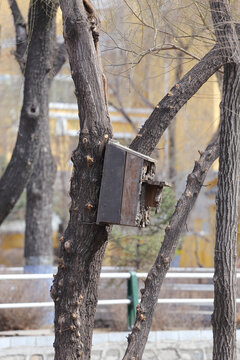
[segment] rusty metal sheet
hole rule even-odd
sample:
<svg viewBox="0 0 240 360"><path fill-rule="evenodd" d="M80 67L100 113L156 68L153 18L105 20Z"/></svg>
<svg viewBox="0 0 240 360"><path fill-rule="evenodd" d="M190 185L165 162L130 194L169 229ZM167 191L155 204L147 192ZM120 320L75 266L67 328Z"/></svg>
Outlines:
<svg viewBox="0 0 240 360"><path fill-rule="evenodd" d="M143 162L143 159L137 156L127 152L124 180L124 186L122 199L121 214L120 225L136 226L136 219L138 207L139 200L139 196L141 184L141 178Z"/></svg>
<svg viewBox="0 0 240 360"><path fill-rule="evenodd" d="M103 223L120 224L120 215L122 199L123 184L126 153L121 149L114 146L114 144L107 144L105 153L103 171L100 193L97 218L97 223Z"/></svg>

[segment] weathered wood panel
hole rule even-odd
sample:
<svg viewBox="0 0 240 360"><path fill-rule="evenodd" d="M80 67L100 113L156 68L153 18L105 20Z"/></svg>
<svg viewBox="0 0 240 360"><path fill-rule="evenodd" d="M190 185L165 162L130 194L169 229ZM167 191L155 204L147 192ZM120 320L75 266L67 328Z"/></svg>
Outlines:
<svg viewBox="0 0 240 360"><path fill-rule="evenodd" d="M120 215L122 199L123 185L125 162L126 152L109 143L106 147L103 170L102 181L100 193L98 210L97 219L97 223L103 223L120 224Z"/></svg>
<svg viewBox="0 0 240 360"><path fill-rule="evenodd" d="M125 225L136 226L136 219L138 207L139 200L139 196L141 184L141 176L143 164L143 159L130 153L127 153L125 170L124 181L124 186L122 199L121 214L120 224Z"/></svg>

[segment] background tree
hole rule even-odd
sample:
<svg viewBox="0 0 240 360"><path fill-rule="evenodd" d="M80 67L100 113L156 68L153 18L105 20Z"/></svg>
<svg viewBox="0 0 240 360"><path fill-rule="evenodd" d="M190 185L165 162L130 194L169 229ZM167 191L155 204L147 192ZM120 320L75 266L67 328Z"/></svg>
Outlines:
<svg viewBox="0 0 240 360"><path fill-rule="evenodd" d="M46 264L52 265L52 234L51 227L53 192L56 170L55 162L51 153L49 131L48 105L49 101L49 90L53 78L60 70L66 59L65 44L56 44L56 30L55 17L58 6L56 2L51 2L51 6L46 2L30 2L28 20L28 27L15 0L8 0L12 12L16 34L16 48L15 57L25 78L24 99L17 141L12 158L5 171L0 181L0 221L2 222L15 204L27 183L27 191L25 245L25 265L36 265L40 265L39 271L47 271ZM27 117L31 111L32 121ZM14 172L19 175L11 178Z"/></svg>

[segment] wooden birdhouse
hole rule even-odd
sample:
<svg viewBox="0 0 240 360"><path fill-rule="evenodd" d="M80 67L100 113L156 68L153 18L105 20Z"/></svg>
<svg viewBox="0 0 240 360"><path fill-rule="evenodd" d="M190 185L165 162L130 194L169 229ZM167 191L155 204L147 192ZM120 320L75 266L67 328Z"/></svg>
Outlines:
<svg viewBox="0 0 240 360"><path fill-rule="evenodd" d="M97 218L97 223L102 224L106 223L130 226L146 227L150 222L149 215L150 206L158 209L161 199L161 194L163 187L167 184L155 180L156 161L151 158L110 140L106 146L98 209Z"/></svg>

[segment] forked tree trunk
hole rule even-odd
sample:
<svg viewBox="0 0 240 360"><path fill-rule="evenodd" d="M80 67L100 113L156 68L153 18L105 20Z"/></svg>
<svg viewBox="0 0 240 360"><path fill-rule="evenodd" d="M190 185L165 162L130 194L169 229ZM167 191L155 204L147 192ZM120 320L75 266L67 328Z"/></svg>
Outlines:
<svg viewBox="0 0 240 360"><path fill-rule="evenodd" d="M240 123L240 66L233 63L228 63L224 68L223 98L221 108L220 154L219 161L218 189L217 202L216 233L215 260L214 291L214 312L212 318L214 346L213 347L213 360L236 360L236 260L237 256L236 251L238 215L239 175L239 158L240 154L239 149Z"/></svg>
<svg viewBox="0 0 240 360"><path fill-rule="evenodd" d="M23 188L27 183L27 190L25 244L25 272L52 272L51 268L45 266L52 265L52 230L51 225L53 194L53 186L56 172L56 168L52 154L50 145L48 109L49 105L49 91L53 77L59 72L66 59L66 51L64 43L56 46L56 31L55 16L58 5L55 0L51 2L51 6L46 2L36 1L30 3L29 12L29 23L27 27L16 0L8 0L14 21L16 36L16 45L15 58L19 65L23 75L27 76L28 72L36 72L36 76L32 77L27 85L25 78L25 84L29 90L33 92L37 86L39 90L39 105L38 126L29 133L28 124L26 122L26 134L21 130L21 134L18 134L18 140L22 135L22 140L25 145L25 153L20 149L22 154L18 151L19 146L17 142L12 159L8 168L14 163L14 170L18 172L19 160L19 158L26 156L28 153L32 155L32 162L28 161L27 166L27 172L25 168L21 169L21 182L14 180L16 187L10 190L6 186L2 194L0 185L0 203L5 206L5 210L0 216L1 222L11 209L7 204L9 201L9 196L14 198L14 202L10 201L13 206ZM6 172L4 181L11 184L12 179L9 179L10 173ZM36 82L36 77L43 73L43 78ZM36 70L29 61L33 57ZM21 124L27 121L22 115L20 123ZM35 47L33 52L32 45L32 41ZM29 139L35 140L32 144ZM7 198L3 200L3 195Z"/></svg>
<svg viewBox="0 0 240 360"><path fill-rule="evenodd" d="M29 11L29 31L30 37L28 47L27 44L27 35L24 39L25 51L22 51L23 42L20 41L17 45L17 52L16 57L19 55L24 58L18 60L22 69L24 67L24 96L22 109L20 119L19 130L16 144L9 164L0 180L0 225L10 212L16 203L31 175L38 156L40 141L40 130L42 117L44 116L44 110L42 107L42 97L46 88L47 79L49 75L50 67L49 61L51 54L51 49L50 44L52 20L56 11L56 2L49 3L38 0L32 2ZM21 20L21 25L20 34L27 30L22 18L17 16L15 20ZM12 6L12 11L18 11L15 1L9 1ZM25 54L27 51L27 60L25 65ZM17 38L19 41L19 35L17 32Z"/></svg>

